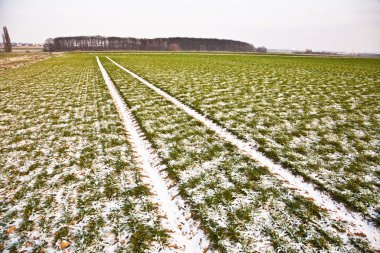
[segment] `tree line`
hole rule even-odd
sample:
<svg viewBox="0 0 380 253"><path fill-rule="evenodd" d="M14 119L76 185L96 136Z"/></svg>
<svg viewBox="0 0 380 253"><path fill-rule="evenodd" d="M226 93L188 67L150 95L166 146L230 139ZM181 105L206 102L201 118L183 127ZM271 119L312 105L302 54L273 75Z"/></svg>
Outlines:
<svg viewBox="0 0 380 253"><path fill-rule="evenodd" d="M171 38L140 39L128 37L114 37L92 36L76 36L74 37L60 37L47 39L42 49L49 52L60 51L94 51L117 50L156 51L221 51L244 52L255 52L257 49L251 44L239 41L219 39L186 38L177 37ZM262 51L264 47L259 48Z"/></svg>

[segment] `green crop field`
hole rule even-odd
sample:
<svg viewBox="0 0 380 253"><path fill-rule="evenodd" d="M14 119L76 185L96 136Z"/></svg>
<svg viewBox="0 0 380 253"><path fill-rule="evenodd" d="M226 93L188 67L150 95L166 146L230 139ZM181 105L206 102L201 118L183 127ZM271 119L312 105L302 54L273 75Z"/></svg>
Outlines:
<svg viewBox="0 0 380 253"><path fill-rule="evenodd" d="M380 59L356 59L301 57L272 57L183 55L175 56L162 55L148 56L134 55L126 57L111 57L115 60L220 124L229 129L244 139L254 143L265 154L288 168L321 186L342 201L380 221L380 154L380 105L379 101L380 89Z"/></svg>
<svg viewBox="0 0 380 253"><path fill-rule="evenodd" d="M148 198L149 192L142 182L123 128L111 98L103 81L93 56L64 56L2 73L0 79L1 129L0 133L1 147L0 157L1 165L1 231L0 240L9 251L36 250L54 248L62 242L70 242L76 250L97 252L105 247L114 245L115 238L128 243L120 244L120 249L128 249L132 252L152 247L165 241L165 232L161 229L156 210Z"/></svg>
<svg viewBox="0 0 380 253"><path fill-rule="evenodd" d="M0 251L11 252L27 251L42 252L64 251L83 252L350 252L377 252L380 248L380 59L235 54L177 53L103 53L65 53L13 68L0 69ZM172 212L165 207L169 204L177 208Z"/></svg>

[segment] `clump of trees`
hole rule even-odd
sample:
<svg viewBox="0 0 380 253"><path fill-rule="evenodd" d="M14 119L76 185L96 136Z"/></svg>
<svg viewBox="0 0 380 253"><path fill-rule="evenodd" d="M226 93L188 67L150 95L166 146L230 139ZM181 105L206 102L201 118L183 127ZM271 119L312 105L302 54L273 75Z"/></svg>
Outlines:
<svg viewBox="0 0 380 253"><path fill-rule="evenodd" d="M141 39L126 37L114 37L92 36L78 36L74 37L60 37L47 39L42 50L51 52L56 51L74 51L78 50L83 51L123 50L159 51L221 51L244 52L254 52L256 51L255 47L251 44L239 41L230 40L214 39L190 38L179 38L181 37L169 38Z"/></svg>
<svg viewBox="0 0 380 253"><path fill-rule="evenodd" d="M263 53L267 53L267 48L265 47L258 47L257 49L256 47L256 52Z"/></svg>
<svg viewBox="0 0 380 253"><path fill-rule="evenodd" d="M11 52L12 50L12 46L9 34L7 29L5 25L3 28L2 40L3 38L4 51L7 52Z"/></svg>

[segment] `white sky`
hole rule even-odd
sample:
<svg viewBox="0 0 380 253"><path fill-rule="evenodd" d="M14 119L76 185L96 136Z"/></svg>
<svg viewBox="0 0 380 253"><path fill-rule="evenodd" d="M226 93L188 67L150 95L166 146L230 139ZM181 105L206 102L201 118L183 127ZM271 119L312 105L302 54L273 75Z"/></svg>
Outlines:
<svg viewBox="0 0 380 253"><path fill-rule="evenodd" d="M353 52L380 52L380 0L229 0L99 0L0 0L0 26L7 25L12 41L18 42L43 42L49 37L83 35L97 35L147 38L177 36L233 39L245 41L258 46L264 45L268 48L287 49L298 49L329 50Z"/></svg>

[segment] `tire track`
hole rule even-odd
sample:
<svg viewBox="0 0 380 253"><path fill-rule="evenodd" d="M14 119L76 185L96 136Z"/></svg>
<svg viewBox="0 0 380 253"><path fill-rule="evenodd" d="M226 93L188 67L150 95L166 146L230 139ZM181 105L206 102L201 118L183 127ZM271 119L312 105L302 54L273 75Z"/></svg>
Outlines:
<svg viewBox="0 0 380 253"><path fill-rule="evenodd" d="M137 162L141 167L143 180L150 188L153 194L153 200L158 206L163 218L163 225L169 233L172 241L167 252L208 252L209 242L204 233L196 222L191 217L189 210L179 195L177 187L168 187L174 185L163 172L165 168L160 164L158 156L153 150L150 144L145 138L131 112L120 95L100 61L98 57L96 57L98 65L118 111L125 128Z"/></svg>
<svg viewBox="0 0 380 253"><path fill-rule="evenodd" d="M373 222L367 219L363 214L348 210L343 204L336 201L327 194L319 190L312 184L306 181L300 176L294 175L288 170L270 160L257 150L250 144L240 139L231 133L226 129L211 121L203 115L192 109L175 98L131 71L122 66L108 57L106 58L121 69L171 102L190 116L218 134L223 139L229 142L238 148L243 153L252 159L259 162L259 164L268 168L272 175L276 177L283 182L284 186L294 189L302 196L313 201L318 206L327 211L331 219L337 221L343 221L347 226L347 236L354 236L366 237L371 247L375 250L380 250L380 231Z"/></svg>

